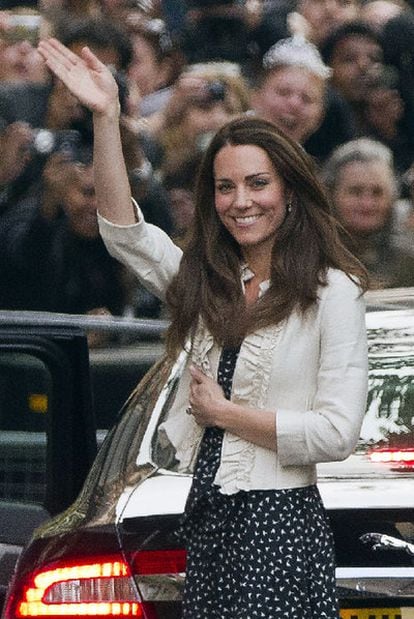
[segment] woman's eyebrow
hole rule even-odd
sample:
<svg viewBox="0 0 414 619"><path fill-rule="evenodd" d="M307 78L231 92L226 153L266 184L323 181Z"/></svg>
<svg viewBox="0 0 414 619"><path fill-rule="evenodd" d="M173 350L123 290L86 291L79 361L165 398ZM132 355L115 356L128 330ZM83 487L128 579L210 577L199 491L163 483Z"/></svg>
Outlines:
<svg viewBox="0 0 414 619"><path fill-rule="evenodd" d="M270 177L271 173L267 171L260 171L262 172L258 172L245 176L245 180L251 180L259 176L264 176L266 175ZM227 181L231 182L232 180L231 178L223 177L215 177L214 179L216 182L221 181Z"/></svg>
<svg viewBox="0 0 414 619"><path fill-rule="evenodd" d="M245 178L248 180L254 179L255 177L260 176L265 176L265 175L269 176L270 174L270 172L266 171L260 171L262 172L257 172L253 174L249 175L248 174Z"/></svg>

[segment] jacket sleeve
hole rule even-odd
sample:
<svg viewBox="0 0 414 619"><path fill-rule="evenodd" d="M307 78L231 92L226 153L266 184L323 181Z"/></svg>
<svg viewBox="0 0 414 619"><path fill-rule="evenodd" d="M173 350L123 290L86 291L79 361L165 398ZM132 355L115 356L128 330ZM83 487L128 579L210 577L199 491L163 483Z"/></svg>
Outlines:
<svg viewBox="0 0 414 619"><path fill-rule="evenodd" d="M320 314L320 355L318 369L316 394L311 410L301 411L279 409L276 416L277 430L277 451L282 466L314 464L320 462L343 460L352 453L358 440L365 411L367 395L368 363L365 318L365 305L358 286L342 273L336 272L321 301Z"/></svg>
<svg viewBox="0 0 414 619"><path fill-rule="evenodd" d="M146 289L163 301L168 287L178 270L182 254L182 250L177 246L163 230L145 221L139 209L138 212L139 223L131 225L119 225L111 223L98 213L98 218L100 233L110 254L129 268L137 277Z"/></svg>

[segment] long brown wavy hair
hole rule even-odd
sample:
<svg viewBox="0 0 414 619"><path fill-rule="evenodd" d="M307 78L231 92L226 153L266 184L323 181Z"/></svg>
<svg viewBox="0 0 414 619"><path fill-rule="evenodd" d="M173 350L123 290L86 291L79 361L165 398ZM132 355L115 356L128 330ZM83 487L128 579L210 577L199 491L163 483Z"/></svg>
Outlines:
<svg viewBox="0 0 414 619"><path fill-rule="evenodd" d="M293 141L272 123L253 116L244 116L229 122L220 129L210 143L201 163L196 184L196 206L193 224L189 231L179 270L168 291L167 298L171 321L167 334L167 352L175 355L194 331L200 317L219 345L237 345L249 332L284 320L296 309L304 313L317 301L318 287L326 284L327 268L332 267L341 270L359 283L363 292L368 286L368 276L363 266L345 247L340 238L339 225L331 212L331 205L323 187L319 181L314 163L299 144ZM266 151L276 171L284 181L287 195L292 194L292 210L278 230L272 251L270 287L253 306L246 307L241 282L241 264L243 260L240 247L221 222L216 211L213 167L216 155L226 145L254 145Z"/></svg>

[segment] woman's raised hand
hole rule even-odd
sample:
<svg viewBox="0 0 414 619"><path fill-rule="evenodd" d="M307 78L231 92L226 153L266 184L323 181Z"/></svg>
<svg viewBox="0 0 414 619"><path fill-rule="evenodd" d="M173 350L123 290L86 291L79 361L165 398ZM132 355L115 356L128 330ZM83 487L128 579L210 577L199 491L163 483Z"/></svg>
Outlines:
<svg viewBox="0 0 414 619"><path fill-rule="evenodd" d="M117 84L111 72L91 51L87 46L83 48L80 56L75 54L53 37L41 41L38 46L38 50L48 67L66 86L79 101L83 105L94 113L102 115L119 115L119 101Z"/></svg>

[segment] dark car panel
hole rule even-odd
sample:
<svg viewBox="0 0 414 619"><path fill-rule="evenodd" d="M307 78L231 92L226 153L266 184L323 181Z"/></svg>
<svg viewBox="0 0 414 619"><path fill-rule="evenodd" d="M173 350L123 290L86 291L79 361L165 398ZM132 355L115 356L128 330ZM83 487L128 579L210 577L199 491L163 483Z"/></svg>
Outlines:
<svg viewBox="0 0 414 619"><path fill-rule="evenodd" d="M165 325L141 320L132 325L127 321L115 320L101 320L37 313L0 312L0 611L3 605L4 596L20 552L31 537L34 529L71 505L79 493L96 455L97 443L101 443L107 429L114 424L122 404L138 380L162 353L162 345L158 342ZM98 333L104 345L90 349L90 333Z"/></svg>

